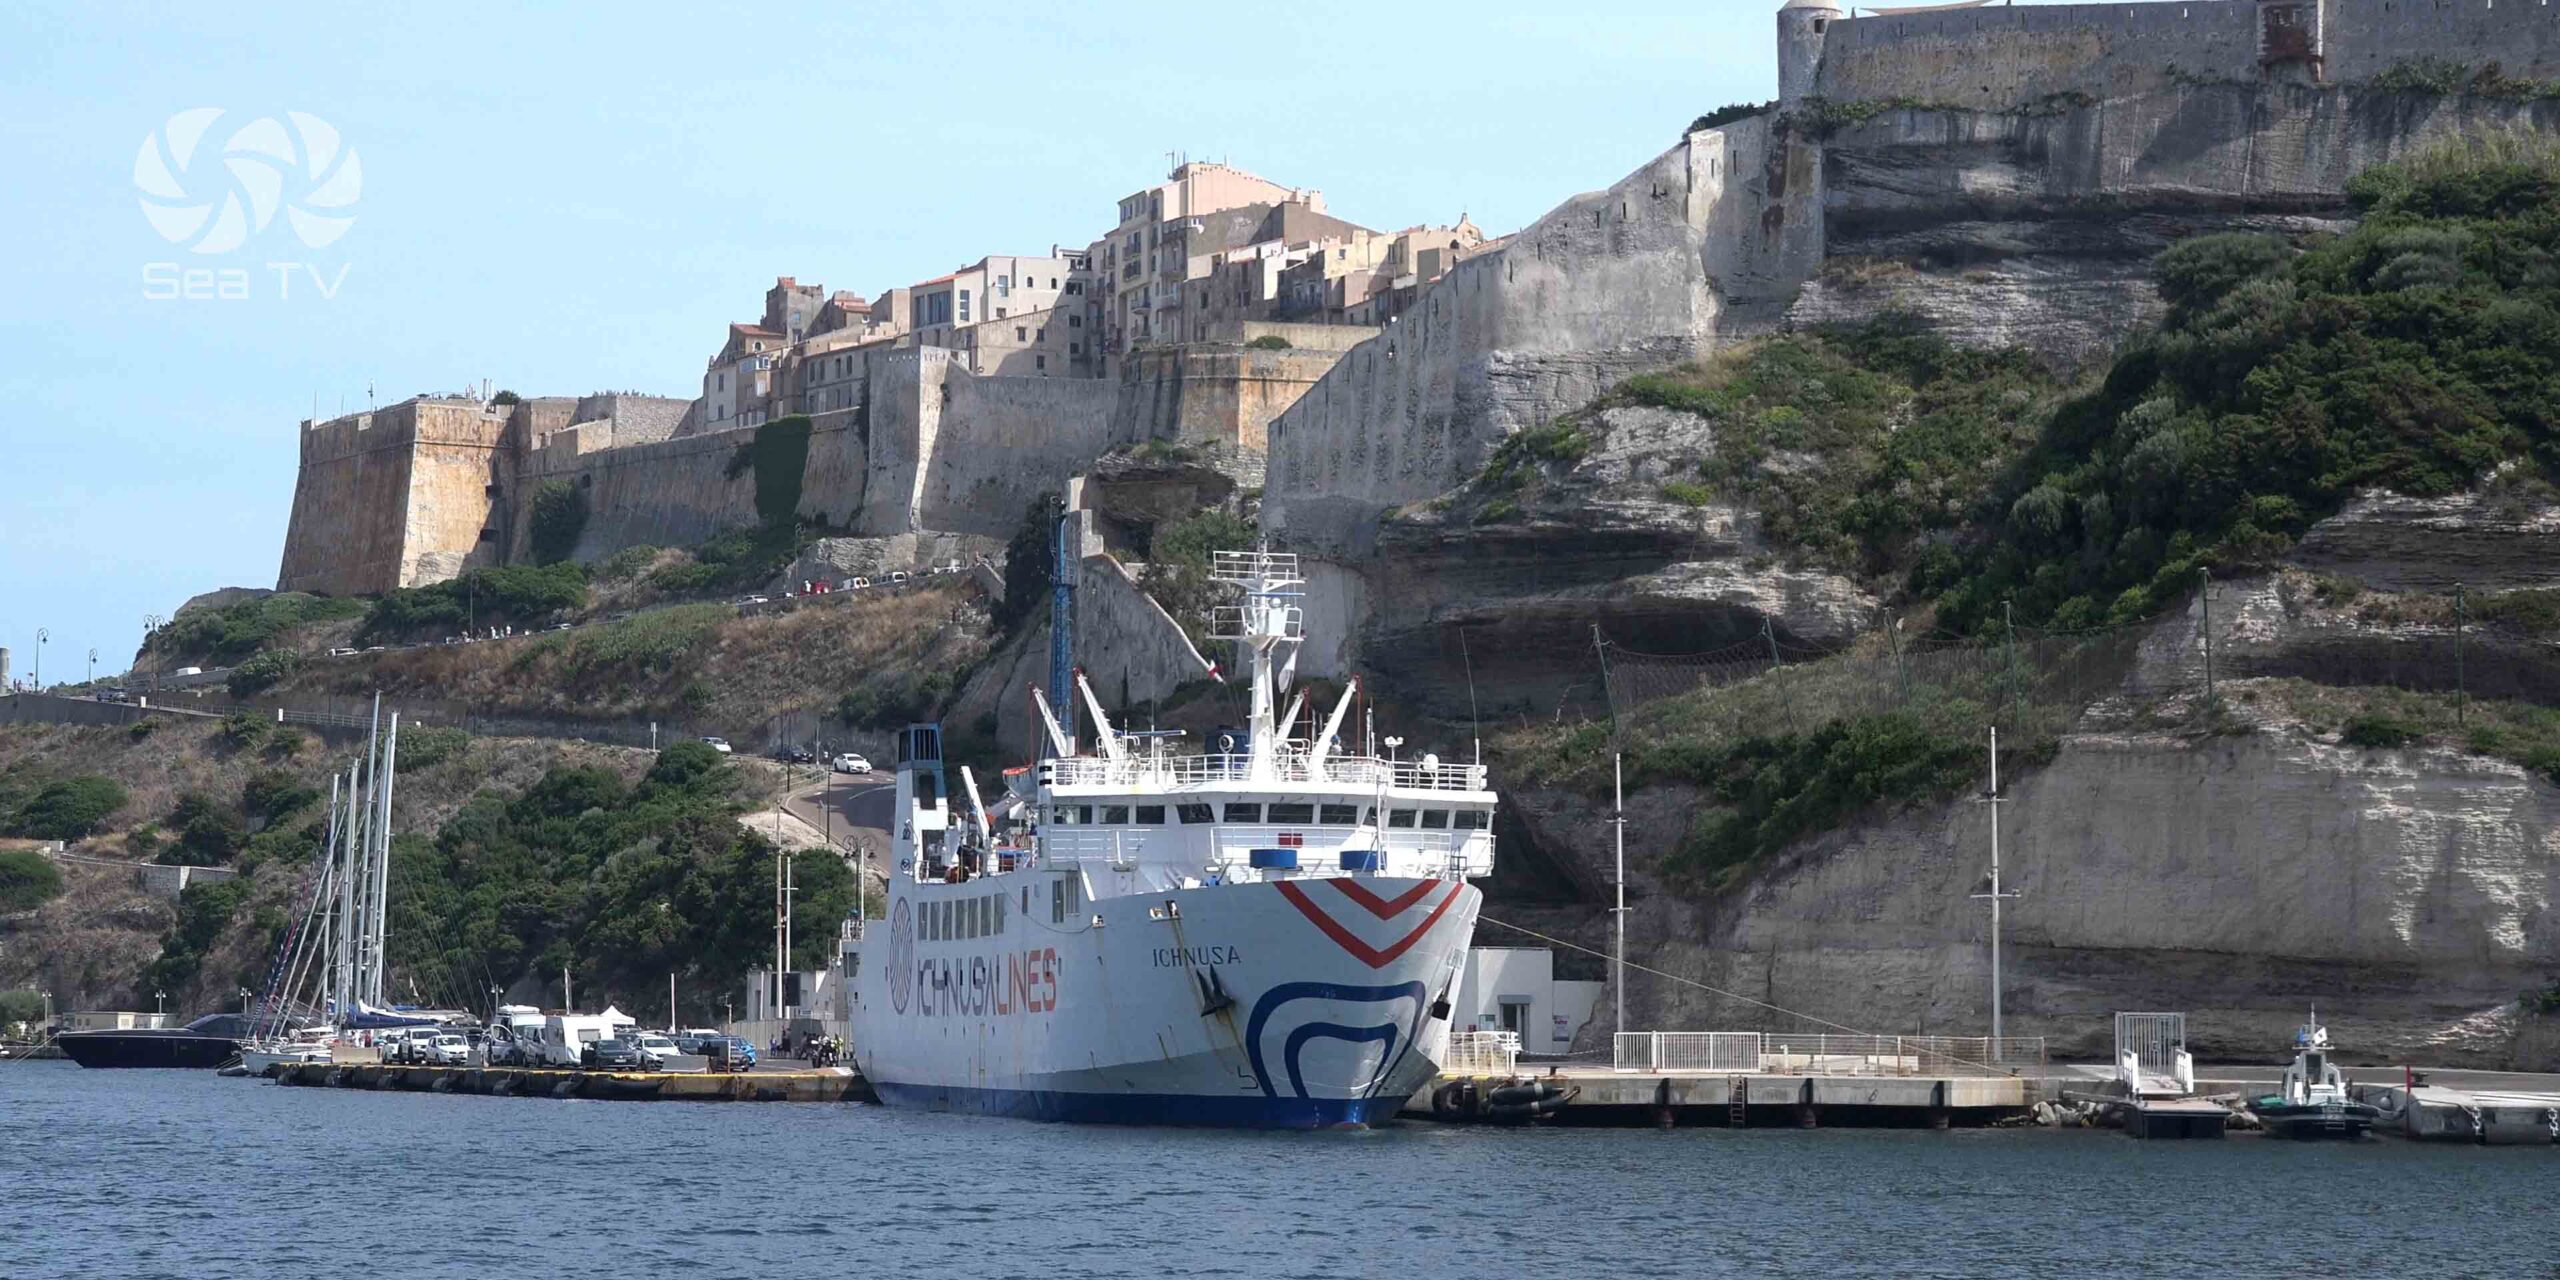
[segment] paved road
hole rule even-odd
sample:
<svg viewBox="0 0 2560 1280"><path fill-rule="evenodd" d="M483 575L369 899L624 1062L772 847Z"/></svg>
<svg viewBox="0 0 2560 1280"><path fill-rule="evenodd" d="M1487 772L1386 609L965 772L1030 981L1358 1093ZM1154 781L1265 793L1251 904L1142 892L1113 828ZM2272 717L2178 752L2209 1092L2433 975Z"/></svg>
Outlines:
<svg viewBox="0 0 2560 1280"><path fill-rule="evenodd" d="M2416 1068L2429 1084L2470 1091L2560 1093L2560 1075L2426 1067ZM2195 1069L2199 1092L2215 1093L2280 1084L2285 1068L2275 1064L2201 1064ZM2071 1087L2078 1081L2094 1082L2113 1079L2113 1069L2104 1063L2054 1064L2048 1073ZM2401 1066L2341 1066L2352 1083L2366 1085L2399 1085L2403 1078Z"/></svg>
<svg viewBox="0 0 2560 1280"><path fill-rule="evenodd" d="M823 778L795 785L787 795L783 806L788 814L822 831L832 831L839 846L848 847L855 838L869 842L875 855L886 854L889 827L895 806L895 783L876 771L869 774L826 774Z"/></svg>

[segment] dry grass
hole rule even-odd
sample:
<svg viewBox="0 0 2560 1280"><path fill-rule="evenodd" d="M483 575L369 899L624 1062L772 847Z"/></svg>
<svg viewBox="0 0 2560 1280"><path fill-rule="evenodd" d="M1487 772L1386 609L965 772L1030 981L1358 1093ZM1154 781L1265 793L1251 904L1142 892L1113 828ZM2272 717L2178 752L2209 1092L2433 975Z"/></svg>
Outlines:
<svg viewBox="0 0 2560 1280"><path fill-rule="evenodd" d="M829 711L844 692L882 670L963 671L985 656L990 624L971 591L959 583L938 583L898 593L822 599L787 612L741 617L728 605L701 604L646 611L619 622L498 642L390 653L307 669L286 686L288 691L358 697L379 688L389 697L469 707L474 713L604 718L655 716L726 725L754 725L793 711Z"/></svg>

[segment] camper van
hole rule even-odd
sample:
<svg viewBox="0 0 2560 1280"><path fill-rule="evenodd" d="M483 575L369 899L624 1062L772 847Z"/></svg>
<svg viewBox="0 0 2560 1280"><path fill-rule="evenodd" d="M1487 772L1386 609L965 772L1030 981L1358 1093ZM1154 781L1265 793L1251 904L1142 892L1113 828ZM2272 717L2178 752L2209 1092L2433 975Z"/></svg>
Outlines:
<svg viewBox="0 0 2560 1280"><path fill-rule="evenodd" d="M554 1015L545 1018L538 1034L536 1060L542 1066L577 1068L581 1066L586 1046L615 1035L616 1020L600 1015Z"/></svg>

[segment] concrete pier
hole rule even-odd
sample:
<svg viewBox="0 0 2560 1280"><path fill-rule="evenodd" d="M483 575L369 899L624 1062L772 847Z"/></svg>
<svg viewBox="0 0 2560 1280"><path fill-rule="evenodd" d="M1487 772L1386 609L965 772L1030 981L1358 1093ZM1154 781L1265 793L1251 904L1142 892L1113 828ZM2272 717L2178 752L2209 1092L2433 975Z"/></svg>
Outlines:
<svg viewBox="0 0 2560 1280"><path fill-rule="evenodd" d="M276 1068L274 1079L285 1086L609 1100L824 1102L876 1101L865 1079L849 1070L674 1073L362 1064L287 1064Z"/></svg>
<svg viewBox="0 0 2560 1280"><path fill-rule="evenodd" d="M2486 1145L2551 1145L2560 1141L2560 1093L2475 1090L2424 1084L2414 1086L2362 1086L2353 1090L2358 1098L2377 1107L2383 1114L2375 1128L2417 1140L2465 1142Z"/></svg>
<svg viewBox="0 0 2560 1280"><path fill-rule="evenodd" d="M1551 1082L1579 1092L1549 1120L1554 1124L1606 1126L1881 1127L1939 1128L1983 1124L2025 1111L2038 1100L2035 1082L2015 1076L1836 1076L1709 1072L1623 1072L1607 1068L1565 1067L1554 1071L1522 1070L1520 1079ZM1472 1079L1480 1094L1511 1077L1451 1072L1441 1076L1407 1103L1403 1115L1465 1122L1479 1117L1435 1113L1434 1098L1444 1084Z"/></svg>

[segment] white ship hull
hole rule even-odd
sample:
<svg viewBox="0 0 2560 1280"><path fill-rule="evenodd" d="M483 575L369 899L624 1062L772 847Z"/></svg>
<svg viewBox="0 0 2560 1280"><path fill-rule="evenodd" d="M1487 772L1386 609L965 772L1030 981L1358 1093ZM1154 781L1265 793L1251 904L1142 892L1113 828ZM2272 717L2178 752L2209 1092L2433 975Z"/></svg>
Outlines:
<svg viewBox="0 0 2560 1280"><path fill-rule="evenodd" d="M1437 878L1317 877L1179 888L1092 901L1067 912L1047 897L1047 876L1010 874L957 884L897 883L887 920L874 926L854 983L853 1042L861 1070L887 1105L1049 1120L1304 1129L1385 1121L1436 1074L1450 1038L1446 1002L1472 935L1482 895L1463 881Z"/></svg>

